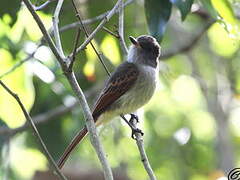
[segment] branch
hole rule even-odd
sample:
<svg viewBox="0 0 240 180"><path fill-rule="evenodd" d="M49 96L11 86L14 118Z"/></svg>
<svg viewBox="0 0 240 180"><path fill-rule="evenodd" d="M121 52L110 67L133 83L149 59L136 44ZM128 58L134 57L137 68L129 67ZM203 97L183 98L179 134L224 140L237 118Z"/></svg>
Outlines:
<svg viewBox="0 0 240 180"><path fill-rule="evenodd" d="M53 120L54 118L59 117L65 114L70 112L75 108L76 108L78 104L77 100L75 100L71 105L67 106L64 105L60 105L57 107L44 113L37 115L32 118L35 124L36 125L46 123L49 121ZM12 136L16 135L16 134L24 131L29 128L29 123L25 123L25 124L17 128L13 129L11 129L7 127L0 127L0 136ZM95 95L97 90L98 88L99 90L99 85L97 85L90 89L85 92L84 93L85 97L91 97Z"/></svg>
<svg viewBox="0 0 240 180"><path fill-rule="evenodd" d="M58 167L54 161L54 160L51 155L48 151L48 150L41 137L33 121L25 108L17 94L16 94L12 91L0 80L0 83L3 88L16 100L21 108L24 115L27 120L30 124L33 130L34 134L38 140L44 152L46 157L47 157L48 161L53 167L60 179L65 180L67 180L65 176L61 173Z"/></svg>
<svg viewBox="0 0 240 180"><path fill-rule="evenodd" d="M104 154L102 146L101 146L99 138L97 134L95 125L90 109L88 105L85 97L77 81L73 72L69 71L68 67L66 63L65 59L63 59L56 48L42 22L39 17L34 10L29 0L23 0L32 15L35 20L49 45L49 46L53 52L61 66L61 67L71 86L71 87L76 95L80 104L81 105L83 110L87 128L90 135L90 139L92 144L96 151L99 159L102 164L103 169L105 175L108 175L109 170L111 174L111 168L107 169L105 168L107 163L106 155ZM106 180L113 180L112 176L105 176ZM112 16L106 16L109 18L106 18L107 20ZM93 37L95 35L92 35L92 39Z"/></svg>
<svg viewBox="0 0 240 180"><path fill-rule="evenodd" d="M99 139L95 138L94 138L90 136L91 143L95 145L98 157L102 165L105 179L108 180L113 180L113 176L111 168L107 160L107 158L103 150L102 144L100 143ZM86 118L86 123L88 131L92 131L92 136L98 137L97 136L97 135L95 123L93 119L92 114L88 106L86 106L82 108L87 110L85 111L89 112L84 115L88 116ZM69 80L69 81L75 89L76 94L78 94L79 98L82 94L84 96L82 92L78 90L80 90L80 88L77 88L78 84L76 79L74 73L69 73L67 76ZM75 3L74 0L72 0L72 4L79 20L85 33L86 37L89 37L88 33L83 24L82 23L80 13L79 13ZM101 57L92 43L91 41L90 43L91 45L101 62L105 65L102 60ZM87 102L84 103L87 105ZM105 68L107 67L105 66L104 66ZM83 99L82 99L83 101L85 100ZM76 48L75 51L76 53Z"/></svg>
<svg viewBox="0 0 240 180"><path fill-rule="evenodd" d="M58 0L57 6L54 13L53 20L52 19L53 23L53 30L56 43L56 45L60 55L61 55L62 58L65 58L62 47L60 37L58 25L59 21L59 16L62 5L64 0Z"/></svg>
<svg viewBox="0 0 240 180"><path fill-rule="evenodd" d="M78 84L74 74L73 72L66 74L66 76L68 79L73 89L76 94L81 105L83 110L87 128L90 135L90 140L94 147L97 153L99 159L102 165L104 173L104 176L106 180L113 180L113 177L111 169L107 161L107 158L105 154L102 146L99 140L97 133L95 124L93 119L92 114L86 100L82 91Z"/></svg>
<svg viewBox="0 0 240 180"><path fill-rule="evenodd" d="M86 25L94 23L99 20L101 20L105 18L109 13L111 11L108 11L95 17L90 19L84 20L82 21L84 25ZM76 27L81 27L80 23L78 22L80 21L76 22L75 22L64 26L59 29L61 33L62 32ZM128 5L134 1L135 0L129 0L124 3L124 7ZM115 11L114 14L115 14L119 11Z"/></svg>
<svg viewBox="0 0 240 180"><path fill-rule="evenodd" d="M124 40L124 13L123 4L123 0L121 0L121 2L119 8L119 27L118 32L120 44L120 46L125 56L126 55L128 54L128 49Z"/></svg>
<svg viewBox="0 0 240 180"><path fill-rule="evenodd" d="M101 30L105 23L108 22L111 17L117 12L119 5L121 2L121 0L118 0L114 7L113 8L108 14L106 17L105 15L105 17L96 28L89 36L80 47L77 48L77 53L82 50L85 49L85 48L94 37L99 30ZM70 56L72 56L71 54Z"/></svg>
<svg viewBox="0 0 240 180"><path fill-rule="evenodd" d="M72 54L73 54L72 58L69 65L69 70L72 71L73 64L75 60L76 56L76 50L79 42L81 29L79 28L78 27L77 31L74 43L74 46Z"/></svg>
<svg viewBox="0 0 240 180"><path fill-rule="evenodd" d="M32 59L34 56L39 47L43 45L42 44L41 42L34 51L34 53L33 51L30 55L29 53L28 56L24 59L18 62L14 65L7 71L1 75L0 74L0 79L1 79L5 76L11 73L16 69L26 62Z"/></svg>
<svg viewBox="0 0 240 180"><path fill-rule="evenodd" d="M39 11L43 9L48 6L51 2L56 1L54 0L49 0L45 2L41 5L39 6L33 6L35 11Z"/></svg>
<svg viewBox="0 0 240 180"><path fill-rule="evenodd" d="M77 9L76 5L75 5L73 0L72 1L73 5L76 13L77 14L77 18L78 18L84 32L87 38L89 38L89 32L88 34L87 30L82 22L82 20L80 14ZM102 58L95 47L91 41L90 40L90 44L94 51L98 57L100 61L108 75L110 75L110 73L105 64ZM76 53L76 50L75 51Z"/></svg>
<svg viewBox="0 0 240 180"><path fill-rule="evenodd" d="M58 52L58 50L55 45L49 34L46 29L43 23L35 11L30 1L28 0L23 0L24 4L25 4L35 20L39 27L45 39L49 45L50 48L60 64L62 68L62 69L66 70L67 69L66 66L64 59L62 58Z"/></svg>
<svg viewBox="0 0 240 180"><path fill-rule="evenodd" d="M211 21L209 21L201 31L186 45L177 49L164 53L162 53L164 54L160 56L161 60L166 59L181 53L185 53L189 51L198 43L201 38L207 31L215 21L213 20Z"/></svg>

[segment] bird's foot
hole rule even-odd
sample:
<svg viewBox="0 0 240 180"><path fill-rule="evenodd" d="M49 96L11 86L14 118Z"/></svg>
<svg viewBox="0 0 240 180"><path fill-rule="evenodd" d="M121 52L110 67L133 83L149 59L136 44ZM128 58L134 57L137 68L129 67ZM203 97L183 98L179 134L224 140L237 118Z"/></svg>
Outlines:
<svg viewBox="0 0 240 180"><path fill-rule="evenodd" d="M134 121L135 119L138 124L139 120L139 119L137 115L131 113L131 115L130 113L131 117L129 121L129 124L132 124L130 125L132 132L131 138L132 137L135 141L136 139L136 133L140 133L143 137L144 134L141 129L135 127L135 122Z"/></svg>
<svg viewBox="0 0 240 180"><path fill-rule="evenodd" d="M130 113L131 117L129 121L130 121L131 124L134 119L135 119L137 123L139 123L139 119L138 116L132 113L131 114Z"/></svg>
<svg viewBox="0 0 240 180"><path fill-rule="evenodd" d="M137 138L136 134L139 133L140 133L142 137L144 134L141 129L137 128L133 127L135 128L130 129L132 130L132 136L131 134L132 139L136 140L136 136Z"/></svg>

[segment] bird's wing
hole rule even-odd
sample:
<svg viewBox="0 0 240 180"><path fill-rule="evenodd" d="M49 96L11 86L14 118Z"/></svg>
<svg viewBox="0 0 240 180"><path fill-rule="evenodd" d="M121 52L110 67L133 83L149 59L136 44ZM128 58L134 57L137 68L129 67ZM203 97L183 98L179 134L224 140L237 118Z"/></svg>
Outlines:
<svg viewBox="0 0 240 180"><path fill-rule="evenodd" d="M92 114L95 121L96 121L99 116L105 111L106 111L108 107L118 99L133 86L138 77L139 72L136 66L132 63L125 62L117 68L115 72L111 75L110 79L107 81L106 86L103 90L95 105L93 110L93 114Z"/></svg>

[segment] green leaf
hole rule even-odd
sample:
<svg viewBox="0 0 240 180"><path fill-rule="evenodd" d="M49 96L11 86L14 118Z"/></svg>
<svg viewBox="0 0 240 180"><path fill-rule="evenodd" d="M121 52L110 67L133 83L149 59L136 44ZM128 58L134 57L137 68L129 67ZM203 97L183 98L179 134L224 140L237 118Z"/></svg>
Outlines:
<svg viewBox="0 0 240 180"><path fill-rule="evenodd" d="M233 10L229 1L227 0L211 0L212 3L214 7L222 18L228 22L235 25L236 21Z"/></svg>
<svg viewBox="0 0 240 180"><path fill-rule="evenodd" d="M171 13L172 5L169 0L145 0L144 4L145 8L145 12L147 21L148 27L149 30L151 35L155 37L160 43L161 41L166 28L166 25L170 17Z"/></svg>
<svg viewBox="0 0 240 180"><path fill-rule="evenodd" d="M0 15L0 19L1 18L6 14L10 15L11 19L10 23L8 24L12 26L16 21L17 19L17 13L20 8L21 4L21 1L17 0L12 0L10 1L1 1Z"/></svg>
<svg viewBox="0 0 240 180"><path fill-rule="evenodd" d="M181 13L182 21L184 21L187 15L191 10L191 6L192 6L194 0L170 0L171 2L172 3L176 5L180 11Z"/></svg>

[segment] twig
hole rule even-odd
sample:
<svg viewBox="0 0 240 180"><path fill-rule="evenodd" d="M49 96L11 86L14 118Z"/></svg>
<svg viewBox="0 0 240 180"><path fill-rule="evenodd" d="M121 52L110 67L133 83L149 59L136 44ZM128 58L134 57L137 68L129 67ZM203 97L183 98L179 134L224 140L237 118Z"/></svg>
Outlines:
<svg viewBox="0 0 240 180"><path fill-rule="evenodd" d="M35 124L36 125L46 123L51 120L57 117L59 117L67 113L68 113L78 106L78 103L76 99L70 106L60 105L57 107L44 113L37 115L32 118ZM17 128L13 129L11 129L7 127L0 127L0 136L13 136L18 133L22 132L28 128L29 128L29 123L25 123L25 124ZM89 90L87 90L84 94L86 98L89 97L94 96L96 93L97 89L99 89L99 84L96 86L95 86Z"/></svg>
<svg viewBox="0 0 240 180"><path fill-rule="evenodd" d="M49 45L50 48L60 64L63 70L66 71L67 69L66 65L64 60L58 52L58 50L55 45L49 34L46 29L43 23L37 14L34 10L34 9L30 1L28 0L23 0L24 4L25 4L35 20L39 27L46 41Z"/></svg>
<svg viewBox="0 0 240 180"><path fill-rule="evenodd" d="M91 41L90 40L90 44L94 51L98 57L100 61L108 75L110 75L110 73L105 64L102 58L95 47ZM82 28L87 38L89 37L89 32L88 34L87 30L83 24L82 21L80 14L77 9L73 1L72 0L74 8L77 14L77 16L81 25L82 25Z"/></svg>
<svg viewBox="0 0 240 180"><path fill-rule="evenodd" d="M50 164L51 164L58 175L60 179L65 180L67 180L65 176L62 174L54 161L54 160L48 151L48 150L41 137L33 121L25 108L17 94L16 94L12 91L0 80L0 83L3 88L16 100L21 108L22 111L26 119L27 119L31 126L33 130L34 134L38 140L48 160Z"/></svg>
<svg viewBox="0 0 240 180"><path fill-rule="evenodd" d="M33 6L35 11L38 11L43 9L48 6L51 2L55 1L57 0L49 0L45 2L41 5L39 6Z"/></svg>
<svg viewBox="0 0 240 180"><path fill-rule="evenodd" d="M95 29L84 42L81 46L77 48L77 53L85 48L95 36L97 32L101 29L102 29L102 28L106 22L108 22L111 17L117 12L119 5L121 1L122 0L118 0L114 7L112 9L108 14L99 24ZM71 54L70 56L72 56Z"/></svg>
<svg viewBox="0 0 240 180"><path fill-rule="evenodd" d="M124 17L123 0L121 0L121 2L119 8L119 25L118 32L120 44L120 46L125 56L128 54L128 49L124 40Z"/></svg>
<svg viewBox="0 0 240 180"><path fill-rule="evenodd" d="M75 60L76 54L76 50L79 42L81 29L79 28L78 27L77 31L74 43L73 54L72 52L73 55L68 68L69 68L69 71L72 71L73 64Z"/></svg>
<svg viewBox="0 0 240 180"><path fill-rule="evenodd" d="M58 0L57 6L54 13L53 20L52 19L53 23L53 30L56 44L57 50L58 48L59 53L63 59L65 58L61 43L59 31L58 25L59 21L59 17L60 11L62 7L63 3L64 0Z"/></svg>
<svg viewBox="0 0 240 180"><path fill-rule="evenodd" d="M0 74L0 79L1 79L5 76L11 73L16 69L26 62L32 59L34 56L39 47L43 45L42 44L41 42L34 51L34 53L33 51L30 55L29 53L28 56L24 59L18 62L14 65L7 71L1 75Z"/></svg>
<svg viewBox="0 0 240 180"><path fill-rule="evenodd" d="M111 11L108 11L95 17L90 19L84 20L82 21L84 25L86 25L94 23L99 20L101 20L105 18L109 13ZM61 33L63 31L64 31L77 27L81 27L80 23L79 22L75 22L64 26L59 29ZM128 5L134 1L135 0L129 0L124 3L124 7ZM115 13L119 12L117 11L113 12Z"/></svg>
<svg viewBox="0 0 240 180"><path fill-rule="evenodd" d="M141 133L136 132L135 134L136 138L135 136L136 143L138 147L140 153L141 159L142 162L146 171L147 172L150 179L151 180L157 180L156 176L155 176L150 164L144 148L143 138L141 134ZM137 123L134 119L132 124L136 129L136 125Z"/></svg>
<svg viewBox="0 0 240 180"><path fill-rule="evenodd" d="M170 51L171 52L163 53L160 58L163 60L164 59L166 59L173 56L177 54L186 52L192 49L198 42L204 34L211 26L215 21L213 20L211 21L209 21L205 27L199 32L200 33L196 35L187 45L183 46L178 49Z"/></svg>
<svg viewBox="0 0 240 180"><path fill-rule="evenodd" d="M110 34L111 35L117 38L119 38L119 36L120 35L116 34L110 30L106 27L103 26L103 30Z"/></svg>
<svg viewBox="0 0 240 180"><path fill-rule="evenodd" d="M33 58L33 57L35 53L36 52L29 54L26 58L18 62L14 65L7 71L1 75L0 74L0 79L1 79L5 76L11 73L23 64Z"/></svg>

